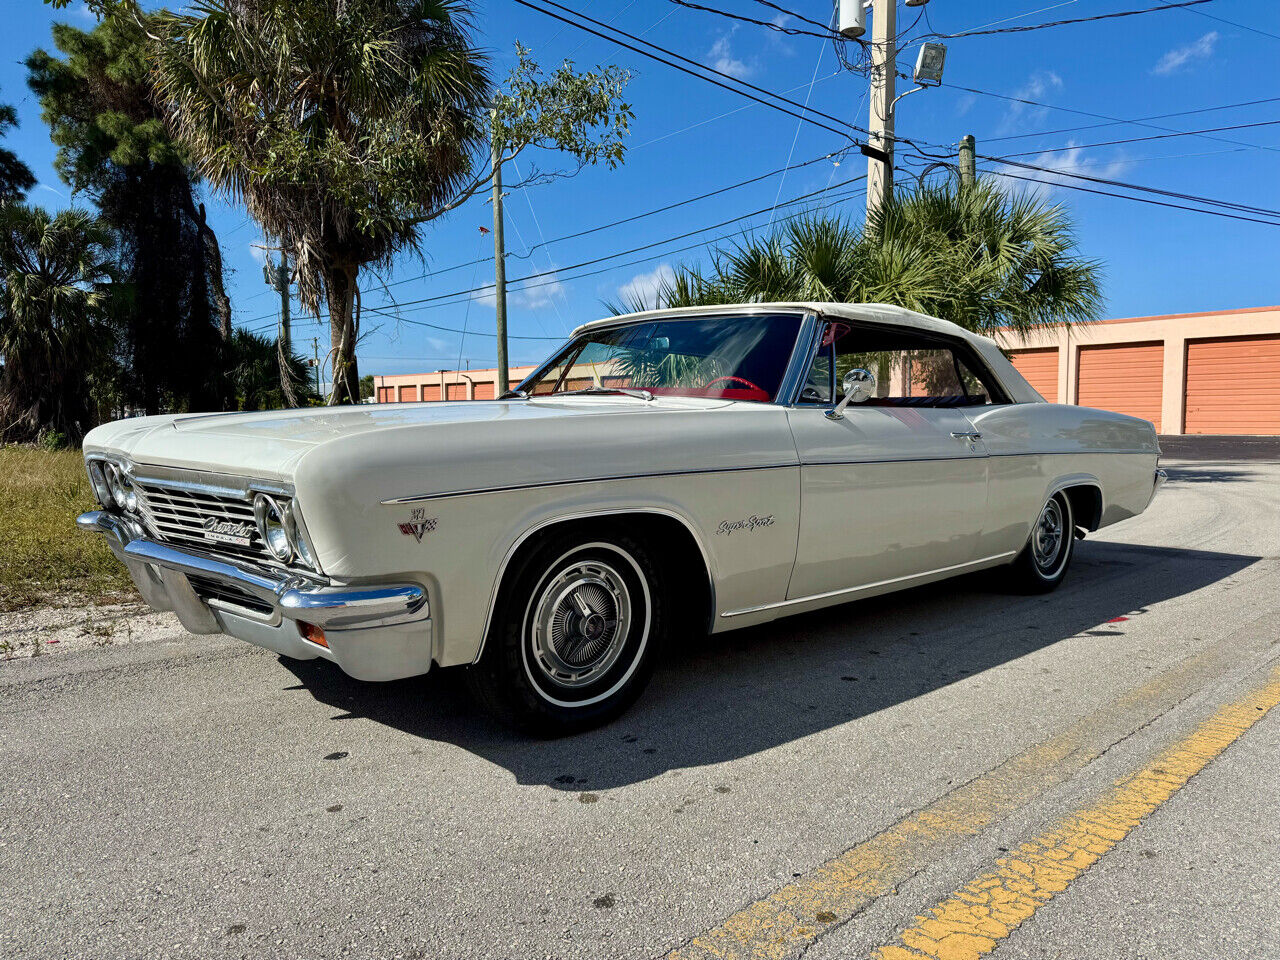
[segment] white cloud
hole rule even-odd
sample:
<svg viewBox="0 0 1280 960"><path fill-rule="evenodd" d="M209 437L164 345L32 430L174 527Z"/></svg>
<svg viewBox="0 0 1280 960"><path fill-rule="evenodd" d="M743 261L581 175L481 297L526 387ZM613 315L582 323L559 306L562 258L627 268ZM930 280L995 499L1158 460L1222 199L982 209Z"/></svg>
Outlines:
<svg viewBox="0 0 1280 960"><path fill-rule="evenodd" d="M508 285L507 296L508 307L517 307L525 309L537 309L551 305L556 301L564 300L567 290L566 286L555 274L537 279L534 285L524 288ZM490 283L471 295L471 300L490 308L496 308L496 286Z"/></svg>
<svg viewBox="0 0 1280 960"><path fill-rule="evenodd" d="M730 37L737 30L732 30L717 39L708 52L707 56L714 69L738 79L746 79L756 72L755 65L747 63L734 55L730 41Z"/></svg>
<svg viewBox="0 0 1280 960"><path fill-rule="evenodd" d="M1016 101L1010 103L1000 125L1002 133L1012 129L1033 119L1039 120L1047 114L1046 108L1018 101L1039 101L1052 92L1061 90L1064 86L1062 78L1053 71L1045 70L1033 73L1026 83L1012 94Z"/></svg>
<svg viewBox="0 0 1280 960"><path fill-rule="evenodd" d="M1218 31L1210 31L1192 43L1172 49L1163 55L1151 72L1157 75L1168 75L1177 71L1192 61L1207 59L1213 55L1219 36Z"/></svg>
<svg viewBox="0 0 1280 960"><path fill-rule="evenodd" d="M536 281L536 285L514 291L513 298L518 305L528 309L534 309L550 305L557 300L564 300L566 293L566 288L556 275L544 277Z"/></svg>
<svg viewBox="0 0 1280 960"><path fill-rule="evenodd" d="M670 264L663 263L652 271L639 274L617 289L623 305L641 304L651 308L657 308L657 296L663 286L674 281L675 273Z"/></svg>
<svg viewBox="0 0 1280 960"><path fill-rule="evenodd" d="M1053 172L1046 172L1008 165L1000 165L996 170L1022 177L1032 177L1049 183L1030 183L1026 181L1005 180L1010 184L1024 188L1046 199L1053 195L1060 186L1070 187L1089 184L1068 175L1079 174L1106 179L1116 179L1132 166L1123 156L1103 163L1092 156L1086 156L1075 140L1068 140L1068 150L1056 152L1046 152L1025 161L1028 165L1046 169Z"/></svg>

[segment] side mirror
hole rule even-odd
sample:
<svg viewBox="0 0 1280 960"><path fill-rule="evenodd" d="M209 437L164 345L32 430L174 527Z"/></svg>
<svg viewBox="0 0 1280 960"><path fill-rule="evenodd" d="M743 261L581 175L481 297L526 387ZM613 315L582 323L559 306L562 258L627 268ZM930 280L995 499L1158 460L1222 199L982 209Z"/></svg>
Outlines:
<svg viewBox="0 0 1280 960"><path fill-rule="evenodd" d="M827 411L825 415L828 419L835 420L843 419L844 409L851 403L862 403L874 396L877 383L875 375L870 371L864 368L853 368L846 373L842 381L843 398L834 409Z"/></svg>

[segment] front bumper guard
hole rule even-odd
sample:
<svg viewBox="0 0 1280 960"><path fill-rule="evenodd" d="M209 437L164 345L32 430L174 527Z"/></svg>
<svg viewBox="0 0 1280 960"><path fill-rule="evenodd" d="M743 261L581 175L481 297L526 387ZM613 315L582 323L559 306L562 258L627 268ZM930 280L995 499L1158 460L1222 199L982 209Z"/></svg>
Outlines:
<svg viewBox="0 0 1280 960"><path fill-rule="evenodd" d="M144 599L154 610L173 611L187 631L198 634L227 633L287 655L335 659L346 672L363 679L389 679L426 672L431 662L431 618L425 588L415 584L340 585L287 572L248 567L150 539L137 520L104 511L90 511L76 518L79 529L103 533L114 554L125 564ZM198 595L189 578L194 576L249 595L271 610L269 614ZM301 621L323 628L328 644L327 648L303 639L296 622Z"/></svg>

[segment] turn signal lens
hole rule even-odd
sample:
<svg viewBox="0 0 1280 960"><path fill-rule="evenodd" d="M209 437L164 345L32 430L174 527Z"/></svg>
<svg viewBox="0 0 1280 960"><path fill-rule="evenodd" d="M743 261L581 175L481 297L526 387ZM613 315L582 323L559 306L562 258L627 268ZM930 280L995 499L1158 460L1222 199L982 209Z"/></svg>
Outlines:
<svg viewBox="0 0 1280 960"><path fill-rule="evenodd" d="M101 461L89 461L87 468L94 495L100 505L109 509L113 503L113 497L104 475Z"/></svg>
<svg viewBox="0 0 1280 960"><path fill-rule="evenodd" d="M321 646L328 648L328 646L323 629L317 625L302 621L298 621L299 630L304 639Z"/></svg>

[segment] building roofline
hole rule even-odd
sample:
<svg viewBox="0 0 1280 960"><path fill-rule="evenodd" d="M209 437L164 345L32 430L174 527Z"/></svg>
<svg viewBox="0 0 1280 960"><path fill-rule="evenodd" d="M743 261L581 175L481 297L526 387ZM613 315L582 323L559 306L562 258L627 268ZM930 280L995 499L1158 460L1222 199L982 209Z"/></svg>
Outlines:
<svg viewBox="0 0 1280 960"><path fill-rule="evenodd" d="M1280 311L1280 305L1243 308L1157 315L1117 318L1113 318L1093 322L1099 324L1121 323L1182 319L1217 316L1227 316ZM1078 324L1087 327L1090 323Z"/></svg>

